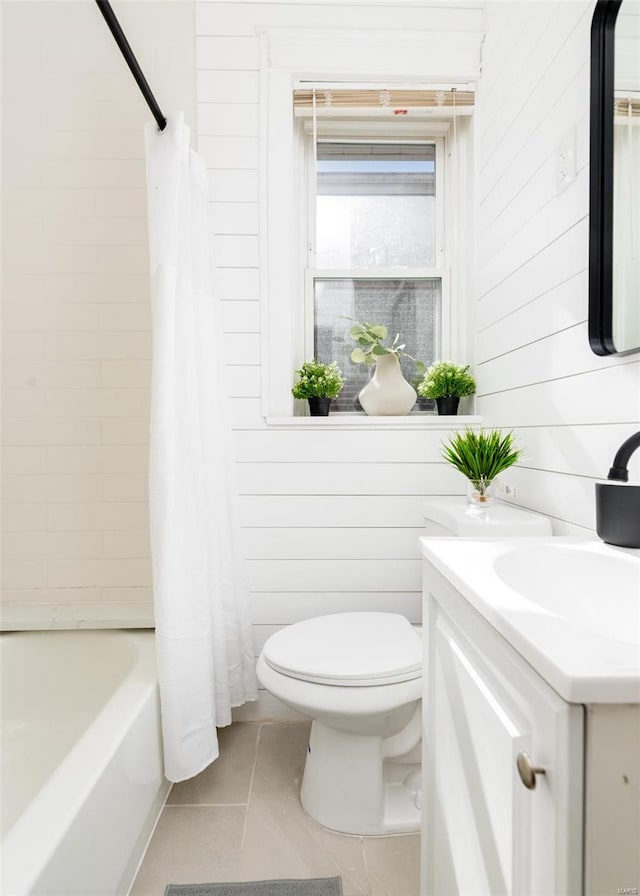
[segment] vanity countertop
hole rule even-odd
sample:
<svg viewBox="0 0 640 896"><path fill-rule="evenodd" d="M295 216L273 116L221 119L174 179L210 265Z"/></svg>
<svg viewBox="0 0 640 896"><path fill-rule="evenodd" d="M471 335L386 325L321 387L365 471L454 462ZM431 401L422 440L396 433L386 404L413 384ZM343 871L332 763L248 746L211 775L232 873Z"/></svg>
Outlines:
<svg viewBox="0 0 640 896"><path fill-rule="evenodd" d="M574 703L640 703L640 551L613 547L596 540L568 537L489 539L425 537L420 539L424 559L435 567L457 590L565 700ZM424 586L428 590L428 570Z"/></svg>

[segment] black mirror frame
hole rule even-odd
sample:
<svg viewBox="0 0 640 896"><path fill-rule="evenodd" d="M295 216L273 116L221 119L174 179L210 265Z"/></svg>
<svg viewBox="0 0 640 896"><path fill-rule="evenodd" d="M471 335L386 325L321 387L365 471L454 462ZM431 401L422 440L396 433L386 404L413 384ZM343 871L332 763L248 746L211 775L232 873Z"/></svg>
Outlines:
<svg viewBox="0 0 640 896"><path fill-rule="evenodd" d="M589 243L589 345L596 355L606 355L618 353L613 341L613 289L613 148L615 23L622 0L597 0L591 28L590 144L590 208Z"/></svg>

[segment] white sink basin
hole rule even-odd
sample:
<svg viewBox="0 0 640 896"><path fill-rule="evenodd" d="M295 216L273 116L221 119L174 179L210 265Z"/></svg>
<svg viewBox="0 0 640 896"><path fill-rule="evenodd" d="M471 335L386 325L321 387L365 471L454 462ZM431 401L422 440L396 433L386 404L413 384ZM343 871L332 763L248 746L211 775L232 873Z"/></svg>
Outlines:
<svg viewBox="0 0 640 896"><path fill-rule="evenodd" d="M640 564L632 558L614 551L610 554L586 550L584 545L545 543L519 546L497 557L494 564L495 573L507 586L550 613L562 617L600 636L636 645L640 643Z"/></svg>
<svg viewBox="0 0 640 896"><path fill-rule="evenodd" d="M422 538L422 552L427 563L424 574L427 607L431 582L438 583L431 566L512 645L566 701L578 703L640 703L640 550L616 548L598 541L570 537L542 538ZM452 592L443 589L443 599L438 591L438 604L445 608Z"/></svg>

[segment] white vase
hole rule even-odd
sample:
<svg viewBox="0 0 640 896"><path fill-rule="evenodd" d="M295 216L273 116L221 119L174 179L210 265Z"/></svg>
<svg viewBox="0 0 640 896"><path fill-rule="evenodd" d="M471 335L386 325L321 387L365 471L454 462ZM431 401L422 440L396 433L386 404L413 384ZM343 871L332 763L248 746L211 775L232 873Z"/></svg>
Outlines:
<svg viewBox="0 0 640 896"><path fill-rule="evenodd" d="M417 394L415 390L403 377L398 358L395 354L378 356L373 377L359 393L360 403L368 416L388 416L407 415L417 400Z"/></svg>

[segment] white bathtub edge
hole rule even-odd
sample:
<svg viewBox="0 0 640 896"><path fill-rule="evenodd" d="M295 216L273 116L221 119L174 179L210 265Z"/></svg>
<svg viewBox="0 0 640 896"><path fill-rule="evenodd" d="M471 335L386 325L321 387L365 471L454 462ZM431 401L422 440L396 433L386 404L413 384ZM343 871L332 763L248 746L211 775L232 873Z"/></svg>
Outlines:
<svg viewBox="0 0 640 896"><path fill-rule="evenodd" d="M147 818L132 852L130 860L122 876L118 889L118 894L122 893L125 896L129 896L132 887L145 855L151 839L158 823L171 789L171 782L165 779L148 814Z"/></svg>
<svg viewBox="0 0 640 896"><path fill-rule="evenodd" d="M50 896L53 892L71 896L85 896L90 891L101 896L126 896L170 789L170 783L163 777L158 688L153 633L113 632L113 637L131 642L137 660L74 744L6 834L2 844L3 860L2 881L7 893L34 896ZM100 843L100 850L93 850L94 843ZM34 844L38 844L37 856L33 854ZM96 881L101 882L98 889L93 888Z"/></svg>

